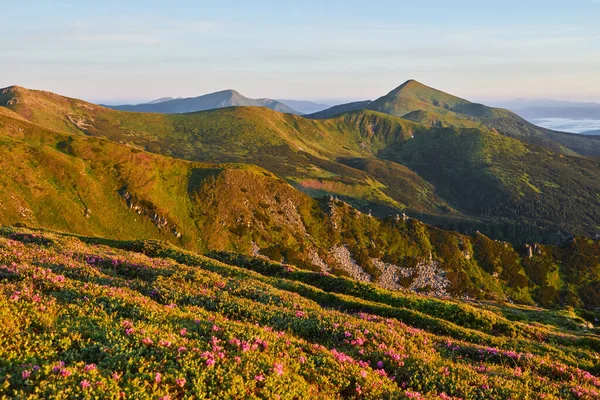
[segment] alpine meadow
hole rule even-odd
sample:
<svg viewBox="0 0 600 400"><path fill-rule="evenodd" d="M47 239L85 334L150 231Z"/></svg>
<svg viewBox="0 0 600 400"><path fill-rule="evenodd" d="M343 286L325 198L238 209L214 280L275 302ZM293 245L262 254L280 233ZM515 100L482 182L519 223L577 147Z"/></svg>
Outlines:
<svg viewBox="0 0 600 400"><path fill-rule="evenodd" d="M562 3L479 5L463 2L428 5L385 2L309 5L261 0L252 6L235 1L228 5L176 1L171 5L105 3L102 9L83 4L37 0L34 8L7 4L0 45L0 147L0 399L557 399L600 400L600 134L561 132L535 125L532 112L543 108L545 118L589 114L600 108L600 57L597 1L577 0L568 8ZM484 104L515 104L514 111ZM399 24L405 12L415 20Z"/></svg>

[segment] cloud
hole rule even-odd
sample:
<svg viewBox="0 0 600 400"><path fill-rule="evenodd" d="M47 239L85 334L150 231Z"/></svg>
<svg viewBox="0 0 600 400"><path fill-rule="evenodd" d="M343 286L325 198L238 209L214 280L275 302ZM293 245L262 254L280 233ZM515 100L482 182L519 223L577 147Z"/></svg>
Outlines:
<svg viewBox="0 0 600 400"><path fill-rule="evenodd" d="M79 43L100 45L105 44L110 47L114 45L123 46L131 45L136 46L155 45L172 41L182 34L189 36L206 34L214 31L217 26L216 21L202 20L169 20L165 21L157 18L137 18L133 20L129 18L101 18L74 21L61 25L47 26L42 30L36 27L25 28L21 30L4 32L0 39L0 43L5 42L8 47L26 46L30 48L41 47L68 48Z"/></svg>
<svg viewBox="0 0 600 400"><path fill-rule="evenodd" d="M205 33L209 32L214 31L217 26L216 21L194 20L176 20L167 22L167 27L171 30L177 30L182 31L188 33Z"/></svg>

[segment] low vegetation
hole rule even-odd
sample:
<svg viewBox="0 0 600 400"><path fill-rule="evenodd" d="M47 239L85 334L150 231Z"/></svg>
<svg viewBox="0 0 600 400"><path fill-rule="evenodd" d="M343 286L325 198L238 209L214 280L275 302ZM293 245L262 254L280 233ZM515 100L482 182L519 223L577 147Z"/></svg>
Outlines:
<svg viewBox="0 0 600 400"><path fill-rule="evenodd" d="M585 320L572 313L502 305L438 299L402 292L392 292L344 278L299 270L287 265L214 253L221 261L182 250L164 242L107 240L20 229L0 230L0 322L0 395L12 398L180 398L320 398L411 399L505 398L592 399L600 397L598 332Z"/></svg>

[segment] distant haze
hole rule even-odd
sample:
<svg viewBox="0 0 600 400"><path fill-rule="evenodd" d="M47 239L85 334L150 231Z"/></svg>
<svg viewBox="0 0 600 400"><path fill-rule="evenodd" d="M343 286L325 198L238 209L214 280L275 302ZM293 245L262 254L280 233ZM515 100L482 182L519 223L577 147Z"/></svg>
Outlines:
<svg viewBox="0 0 600 400"><path fill-rule="evenodd" d="M491 102L494 106L508 109L516 113L534 124L547 128L560 131L576 133L592 134L599 135L600 125L600 104L593 102L562 101L549 99L515 99L515 100L499 102Z"/></svg>

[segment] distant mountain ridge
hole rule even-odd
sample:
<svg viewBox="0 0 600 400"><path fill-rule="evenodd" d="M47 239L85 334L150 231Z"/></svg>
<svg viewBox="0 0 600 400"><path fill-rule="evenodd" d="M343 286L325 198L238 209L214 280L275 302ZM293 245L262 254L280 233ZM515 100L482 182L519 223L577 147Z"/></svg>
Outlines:
<svg viewBox="0 0 600 400"><path fill-rule="evenodd" d="M172 97L162 97L142 104L157 104L162 103L168 101L175 100L176 98ZM179 98L177 98L177 99L181 99Z"/></svg>
<svg viewBox="0 0 600 400"><path fill-rule="evenodd" d="M544 99L517 99L509 101L495 103L496 105L510 110L524 118L531 120L535 119L550 118L581 119L595 119L600 120L600 104L595 102L588 102L568 101Z"/></svg>
<svg viewBox="0 0 600 400"><path fill-rule="evenodd" d="M587 119L600 120L600 105L595 106L575 107L530 107L514 111L516 113L524 118L529 119L554 118L579 119Z"/></svg>
<svg viewBox="0 0 600 400"><path fill-rule="evenodd" d="M288 106L294 110L303 115L305 114L309 114L321 111L330 108L332 104L323 104L310 101L297 100L281 99L275 99L278 101Z"/></svg>
<svg viewBox="0 0 600 400"><path fill-rule="evenodd" d="M533 107L557 107L555 108L567 107L576 108L580 107L587 108L600 107L600 103L594 102L575 101L567 100L559 100L540 98L519 98L514 100L502 101L496 101L489 103L495 107L505 108L513 111Z"/></svg>
<svg viewBox="0 0 600 400"><path fill-rule="evenodd" d="M339 115L343 113L366 109L368 108L372 101L370 100L366 100L364 101L360 101L342 104L330 107L330 108L305 116L308 118L321 119L325 119L334 117Z"/></svg>
<svg viewBox="0 0 600 400"><path fill-rule="evenodd" d="M116 110L138 112L145 112L170 114L187 113L236 106L250 106L265 107L277 111L285 113L300 114L296 110L278 101L266 98L257 99L253 99L246 97L234 90L229 89L196 97L172 99L168 100L158 99L149 103L134 105L105 106Z"/></svg>

